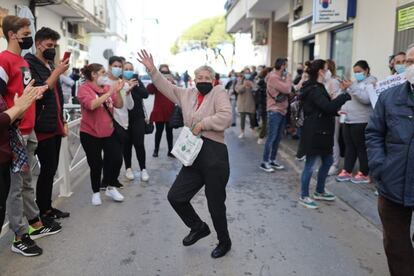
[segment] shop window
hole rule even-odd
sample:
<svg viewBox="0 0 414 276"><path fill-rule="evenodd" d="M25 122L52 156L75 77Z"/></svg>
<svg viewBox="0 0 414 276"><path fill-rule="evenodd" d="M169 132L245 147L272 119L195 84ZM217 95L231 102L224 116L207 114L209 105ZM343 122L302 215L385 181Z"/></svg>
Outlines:
<svg viewBox="0 0 414 276"><path fill-rule="evenodd" d="M333 31L331 35L332 39L331 52L331 57L336 63L337 69L337 73L338 77L344 77L349 79L351 75L352 61L353 36L353 35L353 26Z"/></svg>

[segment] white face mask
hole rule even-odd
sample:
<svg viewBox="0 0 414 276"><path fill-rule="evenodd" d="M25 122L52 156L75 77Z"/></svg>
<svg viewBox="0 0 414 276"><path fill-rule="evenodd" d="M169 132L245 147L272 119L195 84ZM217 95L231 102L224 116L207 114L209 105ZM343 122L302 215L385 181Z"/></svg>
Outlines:
<svg viewBox="0 0 414 276"><path fill-rule="evenodd" d="M106 81L104 76L98 76L97 80L97 84L100 86L106 85L105 84Z"/></svg>
<svg viewBox="0 0 414 276"><path fill-rule="evenodd" d="M405 76L408 81L412 84L414 84L414 65L410 65L412 66L407 67L405 71Z"/></svg>
<svg viewBox="0 0 414 276"><path fill-rule="evenodd" d="M330 80L332 78L332 74L330 70L327 70L325 73L324 77L324 81L326 82Z"/></svg>

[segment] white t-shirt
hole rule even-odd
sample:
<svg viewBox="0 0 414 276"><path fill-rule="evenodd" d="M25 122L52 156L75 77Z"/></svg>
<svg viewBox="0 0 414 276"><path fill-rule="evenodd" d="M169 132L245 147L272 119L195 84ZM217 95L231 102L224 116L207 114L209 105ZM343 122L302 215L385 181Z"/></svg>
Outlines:
<svg viewBox="0 0 414 276"><path fill-rule="evenodd" d="M114 108L114 117L118 124L119 123L124 129L128 130L129 121L129 117L128 110L132 110L134 107L134 102L131 94L130 92L127 96L126 93L129 89L129 87L128 83L125 83L124 87L121 91L121 95L124 103L122 108ZM115 81L108 79L108 85L112 85Z"/></svg>

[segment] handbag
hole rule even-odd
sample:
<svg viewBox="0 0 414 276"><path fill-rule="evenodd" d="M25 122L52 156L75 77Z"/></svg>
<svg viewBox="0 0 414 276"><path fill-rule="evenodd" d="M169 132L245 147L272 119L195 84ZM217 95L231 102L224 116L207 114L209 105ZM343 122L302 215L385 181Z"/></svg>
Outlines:
<svg viewBox="0 0 414 276"><path fill-rule="evenodd" d="M149 120L148 116L144 103L142 103L143 111L144 111L145 121L145 128L144 130L145 134L152 134L154 131L154 124Z"/></svg>
<svg viewBox="0 0 414 276"><path fill-rule="evenodd" d="M175 105L173 110L169 121L169 125L170 127L175 129L180 128L184 126L182 111L181 107L179 105Z"/></svg>
<svg viewBox="0 0 414 276"><path fill-rule="evenodd" d="M106 104L106 102L104 102L103 105L104 108L112 120L114 129L115 136L116 136L121 144L125 143L129 138L128 132L116 121L112 113L109 109L109 108ZM95 92L98 96L98 97L100 96L95 90Z"/></svg>
<svg viewBox="0 0 414 276"><path fill-rule="evenodd" d="M9 140L12 153L12 162L11 169L12 173L28 172L30 169L28 160L28 156L25 144L20 130L16 124L12 124L9 129Z"/></svg>
<svg viewBox="0 0 414 276"><path fill-rule="evenodd" d="M191 129L187 127L183 127L183 128L171 152L183 165L187 167L192 165L196 159L198 155L201 150L203 143L203 141L200 135L196 136L192 133Z"/></svg>

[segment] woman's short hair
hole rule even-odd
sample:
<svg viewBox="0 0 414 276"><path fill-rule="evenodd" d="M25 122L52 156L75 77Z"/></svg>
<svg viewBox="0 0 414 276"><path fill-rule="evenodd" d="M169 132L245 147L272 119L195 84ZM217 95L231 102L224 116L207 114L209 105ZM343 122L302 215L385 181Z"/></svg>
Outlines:
<svg viewBox="0 0 414 276"><path fill-rule="evenodd" d="M197 75L201 73L203 71L208 71L212 80L216 79L215 78L215 72L213 68L209 66L205 65L201 66L194 71L195 76L197 77Z"/></svg>

